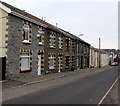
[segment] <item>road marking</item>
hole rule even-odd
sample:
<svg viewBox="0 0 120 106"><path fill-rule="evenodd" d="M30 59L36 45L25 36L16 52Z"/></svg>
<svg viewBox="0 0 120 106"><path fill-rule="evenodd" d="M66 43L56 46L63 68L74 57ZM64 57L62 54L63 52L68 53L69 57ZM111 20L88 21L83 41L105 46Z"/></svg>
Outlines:
<svg viewBox="0 0 120 106"><path fill-rule="evenodd" d="M103 101L111 90L120 77L120 75L114 82L107 92L106 93L102 98L98 104L97 106L101 105Z"/></svg>

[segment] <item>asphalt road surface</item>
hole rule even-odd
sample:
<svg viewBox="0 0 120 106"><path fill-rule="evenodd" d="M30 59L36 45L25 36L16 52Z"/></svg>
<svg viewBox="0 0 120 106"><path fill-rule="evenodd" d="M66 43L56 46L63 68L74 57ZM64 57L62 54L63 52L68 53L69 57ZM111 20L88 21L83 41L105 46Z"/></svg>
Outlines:
<svg viewBox="0 0 120 106"><path fill-rule="evenodd" d="M115 66L115 67L109 69L101 70L97 70L100 72L90 72L95 74L93 74L87 73L90 75L82 75L81 73L72 75L62 78L60 78L48 81L35 84L28 86L25 87L27 88L16 88L16 92L15 89L13 91L9 91L10 93L14 95L14 93L23 93L27 92L28 89L29 93L25 94L25 95L10 99L3 102L3 104L98 104L102 97L106 92L118 76L118 67ZM3 92L3 95L8 95L6 94L10 95L9 93L4 94ZM34 90L34 91L31 90L35 89Z"/></svg>

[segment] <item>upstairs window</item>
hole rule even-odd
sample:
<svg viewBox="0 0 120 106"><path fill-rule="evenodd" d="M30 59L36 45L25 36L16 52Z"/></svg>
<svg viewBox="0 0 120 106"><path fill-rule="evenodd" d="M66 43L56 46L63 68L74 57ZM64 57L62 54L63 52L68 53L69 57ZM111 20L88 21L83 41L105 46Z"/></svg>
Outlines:
<svg viewBox="0 0 120 106"><path fill-rule="evenodd" d="M75 41L72 40L72 50L74 53L76 49L75 48L76 44L75 46Z"/></svg>
<svg viewBox="0 0 120 106"><path fill-rule="evenodd" d="M29 38L30 26L26 24L24 24L24 32L23 36L24 40L29 40Z"/></svg>
<svg viewBox="0 0 120 106"><path fill-rule="evenodd" d="M23 30L22 32L23 36L22 38L23 42L24 43L30 43L31 41L31 37L32 27L31 29L32 24L28 22L24 21L23 22L23 28L22 26Z"/></svg>
<svg viewBox="0 0 120 106"><path fill-rule="evenodd" d="M43 44L44 42L44 35L45 33L43 28L41 27L39 27L38 30L38 35L37 33L38 41L39 43L37 44Z"/></svg>
<svg viewBox="0 0 120 106"><path fill-rule="evenodd" d="M66 38L66 51L68 52L70 49L70 38Z"/></svg>
<svg viewBox="0 0 120 106"><path fill-rule="evenodd" d="M81 45L81 53L83 53L84 49L84 45L82 43Z"/></svg>
<svg viewBox="0 0 120 106"><path fill-rule="evenodd" d="M49 42L50 40L50 46L51 48L55 48L55 33L51 31L50 32L50 37Z"/></svg>
<svg viewBox="0 0 120 106"><path fill-rule="evenodd" d="M77 43L77 53L79 53L79 43Z"/></svg>
<svg viewBox="0 0 120 106"><path fill-rule="evenodd" d="M63 47L63 39L60 34L58 38L58 43L59 49L62 49Z"/></svg>

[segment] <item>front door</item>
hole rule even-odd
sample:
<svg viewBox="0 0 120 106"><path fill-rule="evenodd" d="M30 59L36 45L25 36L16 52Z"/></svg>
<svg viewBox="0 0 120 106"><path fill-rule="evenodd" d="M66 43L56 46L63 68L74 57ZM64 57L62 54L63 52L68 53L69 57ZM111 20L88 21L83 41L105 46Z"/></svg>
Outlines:
<svg viewBox="0 0 120 106"><path fill-rule="evenodd" d="M41 75L41 55L38 55L38 75Z"/></svg>

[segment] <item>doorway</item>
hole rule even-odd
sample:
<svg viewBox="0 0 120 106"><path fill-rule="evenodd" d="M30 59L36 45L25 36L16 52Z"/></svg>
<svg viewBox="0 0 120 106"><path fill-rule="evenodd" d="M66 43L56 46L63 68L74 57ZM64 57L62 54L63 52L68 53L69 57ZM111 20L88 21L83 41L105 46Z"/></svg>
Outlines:
<svg viewBox="0 0 120 106"><path fill-rule="evenodd" d="M38 75L41 75L41 55L38 55Z"/></svg>

